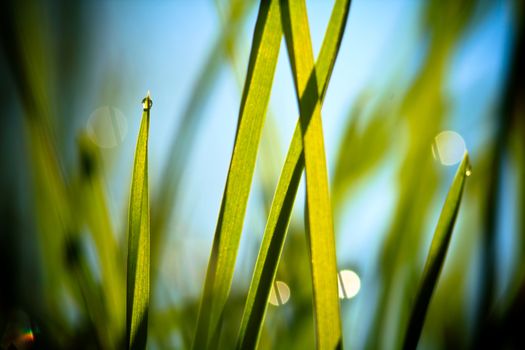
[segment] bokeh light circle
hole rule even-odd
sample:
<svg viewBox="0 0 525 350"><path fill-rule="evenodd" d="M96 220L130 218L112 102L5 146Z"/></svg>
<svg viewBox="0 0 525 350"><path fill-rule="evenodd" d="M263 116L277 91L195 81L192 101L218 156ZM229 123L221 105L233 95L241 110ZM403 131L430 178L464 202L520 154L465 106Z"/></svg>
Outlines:
<svg viewBox="0 0 525 350"><path fill-rule="evenodd" d="M272 287L269 298L269 303L275 306L278 306L283 305L289 300L290 296L290 289L287 284L281 281L276 281Z"/></svg>
<svg viewBox="0 0 525 350"><path fill-rule="evenodd" d="M113 148L121 144L125 138L127 133L127 122L122 112L116 108L107 106L97 108L90 116L86 125L88 135L93 142L98 146L102 148Z"/></svg>
<svg viewBox="0 0 525 350"><path fill-rule="evenodd" d="M465 142L461 135L456 132L450 130L446 130L439 133L434 139L432 146L432 152L435 159L439 161L442 165L449 166L455 165L461 161L463 157L466 150Z"/></svg>
<svg viewBox="0 0 525 350"><path fill-rule="evenodd" d="M340 299L349 299L355 297L358 293L360 289L361 285L360 277L354 271L350 270L341 270L338 274L338 283L339 295Z"/></svg>

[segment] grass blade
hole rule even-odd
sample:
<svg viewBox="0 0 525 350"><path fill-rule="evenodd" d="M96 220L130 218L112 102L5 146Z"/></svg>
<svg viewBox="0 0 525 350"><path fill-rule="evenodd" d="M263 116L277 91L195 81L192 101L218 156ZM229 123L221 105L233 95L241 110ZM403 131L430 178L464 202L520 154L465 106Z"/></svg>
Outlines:
<svg viewBox="0 0 525 350"><path fill-rule="evenodd" d="M106 323L103 327L109 335L108 341L113 343L123 340L125 320L124 293L125 285L123 265L122 252L116 238L106 196L101 155L99 149L86 134L81 134L78 140L80 167L80 175L76 192L80 195L75 197L79 208L78 212L82 214L82 220L88 227L95 245L100 265L101 279L101 287L105 299Z"/></svg>
<svg viewBox="0 0 525 350"><path fill-rule="evenodd" d="M216 229L203 292L193 346L194 349L204 349L208 347L209 340L218 328L219 321L229 294L249 194L254 170L257 151L270 94L282 36L279 0L261 2L254 34L246 82L244 88L235 143Z"/></svg>
<svg viewBox="0 0 525 350"><path fill-rule="evenodd" d="M306 176L306 224L310 253L314 300L314 310L317 348L326 349L342 348L342 342L340 313L338 293L335 242L331 206L329 194L321 115L321 105L319 97L317 79L314 66L313 52L306 10L306 5L304 1L285 1L282 10L282 19L284 32L292 68L300 112L301 131L304 149Z"/></svg>
<svg viewBox="0 0 525 350"><path fill-rule="evenodd" d="M152 104L149 93L143 101L144 109L136 149L131 190L129 216L128 256L126 310L128 349L145 349L146 345L149 302L150 276L150 236L148 178L148 137L150 117L150 109Z"/></svg>
<svg viewBox="0 0 525 350"><path fill-rule="evenodd" d="M300 123L298 123L292 139L272 203L261 246L249 290L243 314L240 331L237 343L237 348L256 348L267 308L267 302L282 251L295 198L304 166L304 157ZM316 66L316 72L319 83L319 95L322 103L338 51L348 16L350 0L339 0L335 3Z"/></svg>
<svg viewBox="0 0 525 350"><path fill-rule="evenodd" d="M470 175L469 155L465 153L464 157L458 169L448 194L437 225L426 262L422 280L410 318L404 342L403 349L415 349L421 333L429 304L441 270L443 265L457 216L461 200L466 177Z"/></svg>

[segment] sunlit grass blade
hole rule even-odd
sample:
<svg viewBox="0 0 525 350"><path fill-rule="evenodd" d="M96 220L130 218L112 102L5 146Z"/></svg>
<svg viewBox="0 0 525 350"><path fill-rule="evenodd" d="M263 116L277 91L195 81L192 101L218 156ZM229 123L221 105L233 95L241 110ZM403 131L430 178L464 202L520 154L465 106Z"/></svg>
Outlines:
<svg viewBox="0 0 525 350"><path fill-rule="evenodd" d="M285 1L282 7L282 16L283 28L293 72L296 91L299 104L301 129L304 151L306 179L306 223L310 252L313 288L314 310L317 347L323 349L342 348L341 320L338 293L335 242L327 173L321 115L321 104L319 98L317 78L314 66L313 52L306 10L306 5L304 1Z"/></svg>
<svg viewBox="0 0 525 350"><path fill-rule="evenodd" d="M404 342L403 349L415 349L423 327L428 307L441 270L444 262L454 226L458 213L466 177L470 175L470 167L468 154L466 152L455 176L440 215L427 258L422 279L411 314Z"/></svg>
<svg viewBox="0 0 525 350"><path fill-rule="evenodd" d="M150 118L150 109L152 104L149 93L143 101L144 109L136 149L130 198L127 270L126 319L128 348L133 349L146 349L149 302L150 280L150 231L148 177L148 138Z"/></svg>
<svg viewBox="0 0 525 350"><path fill-rule="evenodd" d="M267 302L282 251L292 210L295 197L304 167L303 145L301 135L300 123L298 121L279 180L272 203L262 242L250 286L243 314L239 336L237 343L237 348L255 348L258 342L267 308ZM316 72L319 83L319 89L318 93L322 102L333 68L345 27L350 3L350 0L338 0L335 4L316 65Z"/></svg>
<svg viewBox="0 0 525 350"><path fill-rule="evenodd" d="M194 349L206 349L216 330L230 290L241 233L256 160L258 146L271 90L276 65L282 36L279 0L261 2L253 38L248 71L243 93L235 142L228 175L222 201L204 286L193 346Z"/></svg>

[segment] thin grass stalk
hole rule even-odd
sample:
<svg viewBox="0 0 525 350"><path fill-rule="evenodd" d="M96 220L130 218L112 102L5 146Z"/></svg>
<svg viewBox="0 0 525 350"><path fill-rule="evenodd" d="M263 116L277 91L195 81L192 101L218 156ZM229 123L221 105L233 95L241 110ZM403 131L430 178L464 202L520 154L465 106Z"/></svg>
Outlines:
<svg viewBox="0 0 525 350"><path fill-rule="evenodd" d="M230 291L238 248L250 190L260 138L270 94L282 36L279 0L261 2L253 38L247 77L245 82L233 152L213 242L211 255L209 260L193 345L193 349L206 349L220 327L219 323Z"/></svg>
<svg viewBox="0 0 525 350"><path fill-rule="evenodd" d="M142 119L136 148L131 189L129 212L127 274L126 312L127 340L129 349L145 349L147 340L147 329L150 294L150 222L148 176L148 138L150 118L150 109L152 104L149 93L143 101L143 108Z"/></svg>
<svg viewBox="0 0 525 350"><path fill-rule="evenodd" d="M296 194L304 167L304 155L301 135L300 122L298 122L291 142L273 199L263 238L256 263L243 313L237 344L238 349L255 348L258 343L267 309L267 303L282 252ZM350 0L339 0L335 3L316 66L316 72L319 82L319 93L321 104L324 98L341 42L349 12Z"/></svg>
<svg viewBox="0 0 525 350"><path fill-rule="evenodd" d="M407 350L416 348L424 324L425 318L430 302L434 290L444 263L446 255L453 231L460 205L466 178L471 174L468 154L465 152L463 159L456 173L440 215L427 258L421 283L413 306L404 341L403 349Z"/></svg>

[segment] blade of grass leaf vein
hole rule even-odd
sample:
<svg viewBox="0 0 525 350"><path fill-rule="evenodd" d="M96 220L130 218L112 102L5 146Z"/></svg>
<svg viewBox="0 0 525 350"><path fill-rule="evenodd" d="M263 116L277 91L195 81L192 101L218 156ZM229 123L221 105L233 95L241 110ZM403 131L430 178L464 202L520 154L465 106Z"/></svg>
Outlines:
<svg viewBox="0 0 525 350"><path fill-rule="evenodd" d="M466 177L470 175L470 171L469 158L466 152L457 171L440 215L427 258L421 284L419 288L411 314L410 319L405 337L403 349L415 349L417 345L423 326L428 307L441 270L444 262L458 212L465 182Z"/></svg>
<svg viewBox="0 0 525 350"><path fill-rule="evenodd" d="M319 99L317 79L314 66L313 52L306 10L306 5L304 1L284 1L282 8L282 23L293 73L296 92L299 104L301 128L303 142L306 176L306 205L307 209L306 224L309 242L313 288L315 324L317 348L324 349L342 348L341 324L338 291L335 245L331 205L329 194L321 115L321 105Z"/></svg>
<svg viewBox="0 0 525 350"><path fill-rule="evenodd" d="M250 286L244 310L237 345L239 349L256 348L267 309L267 302L282 251L295 198L304 166L304 157L300 126L298 122L293 136L274 196L263 238ZM334 6L319 56L316 65L316 72L319 83L319 96L322 103L338 52L348 16L350 0L337 0Z"/></svg>
<svg viewBox="0 0 525 350"><path fill-rule="evenodd" d="M149 302L150 278L150 232L149 209L148 178L148 138L151 101L149 93L143 101L144 109L136 149L131 190L129 216L128 256L127 261L128 266L127 273L126 317L128 349L145 349L146 345Z"/></svg>
<svg viewBox="0 0 525 350"><path fill-rule="evenodd" d="M247 77L244 88L240 111L235 143L216 229L203 292L193 346L194 349L205 349L218 326L219 321L228 297L234 270L235 262L254 170L257 151L270 94L282 36L279 0L261 1L253 38Z"/></svg>

